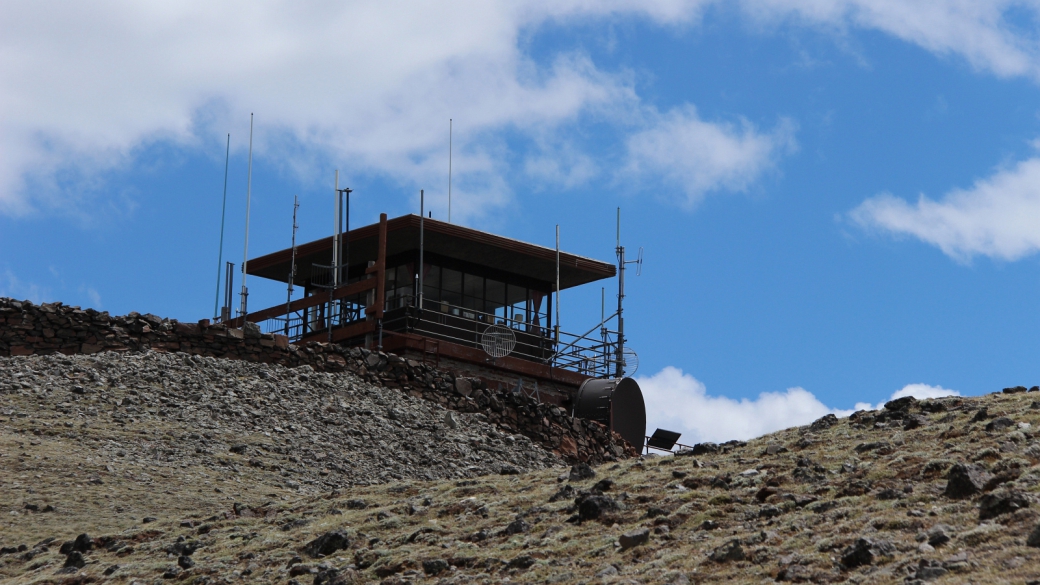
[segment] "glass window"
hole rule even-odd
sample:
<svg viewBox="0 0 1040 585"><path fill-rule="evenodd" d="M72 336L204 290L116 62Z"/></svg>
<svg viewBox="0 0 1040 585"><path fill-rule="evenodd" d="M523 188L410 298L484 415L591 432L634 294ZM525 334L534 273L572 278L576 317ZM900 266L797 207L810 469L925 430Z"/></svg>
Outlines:
<svg viewBox="0 0 1040 585"><path fill-rule="evenodd" d="M441 278L441 288L446 292L461 294L463 292L462 285L462 273L458 271L446 268L443 268Z"/></svg>
<svg viewBox="0 0 1040 585"><path fill-rule="evenodd" d="M497 318L505 320L506 316L505 305L506 287L505 283L487 278L485 286L485 311L494 314Z"/></svg>
<svg viewBox="0 0 1040 585"><path fill-rule="evenodd" d="M513 326L517 327L528 322L527 289L511 284L507 286L507 303L509 304L507 317Z"/></svg>

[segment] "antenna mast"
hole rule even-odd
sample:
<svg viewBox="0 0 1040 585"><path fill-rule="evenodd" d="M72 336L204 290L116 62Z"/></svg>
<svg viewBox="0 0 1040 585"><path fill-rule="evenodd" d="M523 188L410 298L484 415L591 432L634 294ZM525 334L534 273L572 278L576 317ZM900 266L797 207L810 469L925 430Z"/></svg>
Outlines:
<svg viewBox="0 0 1040 585"><path fill-rule="evenodd" d="M296 247L295 240L298 227L297 220L297 212L299 205L298 200L298 196L294 195L293 219L291 247L292 251L291 260L291 266L288 278L288 290L287 295L286 318L284 333L287 338L290 334L290 322L291 318L290 311L291 304L294 287L294 280L296 273Z"/></svg>
<svg viewBox="0 0 1040 585"><path fill-rule="evenodd" d="M224 184L223 194L222 213L218 259L217 285L216 286L214 312L214 321L218 320L218 311L220 291L221 275L221 271L223 267L222 255L223 247L223 241L226 212L226 200L229 162L229 155L230 133L227 137L226 158Z"/></svg>
<svg viewBox="0 0 1040 585"><path fill-rule="evenodd" d="M449 119L449 173L448 196L448 223L451 223L451 186L452 164L452 119Z"/></svg>
<svg viewBox="0 0 1040 585"><path fill-rule="evenodd" d="M424 200L424 190L420 190L420 231L419 254L418 287L418 306L421 318L421 312L424 307L423 302L424 272L424 221L425 217Z"/></svg>
<svg viewBox="0 0 1040 585"><path fill-rule="evenodd" d="M617 210L616 233L616 253L618 260L619 289L618 296L618 308L617 312L618 324L618 331L616 353L616 359L615 378L621 378L624 373L623 361L624 333L623 305L624 291L625 249L620 243L620 206Z"/></svg>
<svg viewBox="0 0 1040 585"><path fill-rule="evenodd" d="M248 292L246 284L247 272L248 249L249 227L251 196L251 178L252 156L253 120L253 115L251 112L250 125L249 154L248 161L247 192L247 201L244 250L244 258L242 266L242 270L241 305L240 311L242 318L244 327L246 321L247 311L247 302Z"/></svg>

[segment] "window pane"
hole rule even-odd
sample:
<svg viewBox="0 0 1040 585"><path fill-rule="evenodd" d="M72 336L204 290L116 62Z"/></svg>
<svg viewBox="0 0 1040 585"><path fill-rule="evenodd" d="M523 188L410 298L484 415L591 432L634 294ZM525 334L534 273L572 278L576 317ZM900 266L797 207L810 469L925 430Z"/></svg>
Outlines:
<svg viewBox="0 0 1040 585"><path fill-rule="evenodd" d="M486 300L488 312L492 312L505 304L505 283L487 278L486 283Z"/></svg>
<svg viewBox="0 0 1040 585"><path fill-rule="evenodd" d="M442 269L442 282L441 280L442 289L447 293L462 293L462 273L458 271L446 268Z"/></svg>
<svg viewBox="0 0 1040 585"><path fill-rule="evenodd" d="M428 262L425 267L426 273L423 278L424 278L423 284L426 289L425 294L429 294L429 289L436 291L440 289L440 267L438 266L430 265ZM438 295L435 291L434 295L435 299Z"/></svg>

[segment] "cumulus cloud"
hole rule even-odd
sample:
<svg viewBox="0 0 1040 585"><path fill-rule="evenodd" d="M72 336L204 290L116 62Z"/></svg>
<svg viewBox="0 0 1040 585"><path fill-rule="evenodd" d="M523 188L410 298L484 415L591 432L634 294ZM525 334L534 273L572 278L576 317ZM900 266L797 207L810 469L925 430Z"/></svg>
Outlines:
<svg viewBox="0 0 1040 585"><path fill-rule="evenodd" d="M748 122L742 121L740 125L707 122L701 119L693 106L688 106L655 116L651 126L632 135L627 142L627 164L620 174L624 177L634 177L641 182L658 178L679 188L685 195L686 205L696 205L710 190L721 189L741 191L759 179L763 172L773 167L776 159L779 155L794 148L794 124L789 120L782 120L772 132L760 133Z"/></svg>
<svg viewBox="0 0 1040 585"><path fill-rule="evenodd" d="M883 407L884 402L874 406L867 403L857 403L853 410L835 409L824 404L810 392L802 388L790 388L782 392L763 392L754 399L734 399L722 396L710 396L703 382L675 367L668 366L652 376L637 377L646 404L648 434L658 427L682 433L680 443L687 444L709 441L718 442L735 439L745 440L787 428L808 424L828 413L846 417L855 410L869 410ZM912 395L919 399L960 395L956 391L924 384L910 384L895 392L889 400Z"/></svg>
<svg viewBox="0 0 1040 585"><path fill-rule="evenodd" d="M1020 0L957 0L938 2L927 0L743 0L741 4L745 12L759 21L766 22L788 19L808 25L840 31L856 28L880 31L939 55L954 55L963 58L973 67L1002 77L1023 76L1040 81L1040 46L1032 33L1033 22L1015 22L1023 16L1027 19L1038 17L1037 3Z"/></svg>
<svg viewBox="0 0 1040 585"><path fill-rule="evenodd" d="M709 396L704 384L677 368L670 366L651 376L637 378L647 407L648 434L656 428L664 428L683 433L680 442L687 444L708 441L716 442L734 439L747 439L792 426L806 424L833 411L821 402L811 393L801 388L792 388L782 392L764 392L753 400L743 399L737 400L722 396Z"/></svg>
<svg viewBox="0 0 1040 585"><path fill-rule="evenodd" d="M1040 215L1040 158L1031 158L1008 168L999 169L993 175L975 182L970 188L953 190L937 201L922 195L913 204L890 194L882 194L866 200L850 213L851 218L862 226L876 229L898 236L910 236L937 247L949 256L959 261L967 261L977 255L1011 261L1040 250L1040 234L1035 225Z"/></svg>
<svg viewBox="0 0 1040 585"><path fill-rule="evenodd" d="M508 154L502 151L503 137L512 132L541 136L586 114L600 120L629 119L643 108L629 80L601 70L583 53L561 53L537 63L524 52L520 36L545 23L627 16L662 24L679 24L695 20L706 2L677 0L588 2L584 1L497 3L474 0L440 4L366 1L338 4L234 1L220 4L191 1L165 5L107 0L86 6L55 2L7 3L0 6L0 212L13 214L70 203L62 194L80 193L104 171L130 164L141 149L160 142L192 147L217 142L230 128L234 145L243 151L250 112L257 112L256 156L305 176L335 163L349 174L375 174L411 186L424 186L436 206L447 170L447 119L455 118L453 168L459 193L454 210L462 219L508 203ZM526 165L533 177L573 184L589 178L595 169L581 153L553 161L533 155Z"/></svg>

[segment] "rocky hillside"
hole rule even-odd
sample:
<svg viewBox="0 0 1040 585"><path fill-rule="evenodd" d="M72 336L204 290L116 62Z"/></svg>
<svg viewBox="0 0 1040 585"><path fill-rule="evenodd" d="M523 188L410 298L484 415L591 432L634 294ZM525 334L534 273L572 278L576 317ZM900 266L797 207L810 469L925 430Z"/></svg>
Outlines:
<svg viewBox="0 0 1040 585"><path fill-rule="evenodd" d="M1040 423L1040 394L1017 391L974 398L906 399L844 419L829 417L744 443L704 444L676 456L639 458L592 467L549 467L559 460L520 438L503 436L477 419L456 413L454 426L440 409L335 375L147 354L104 358L9 358L0 364L0 581L15 583L139 582L329 584L366 583L763 583L767 582L938 583L1032 583L1040 579L1040 442L1034 434Z"/></svg>

